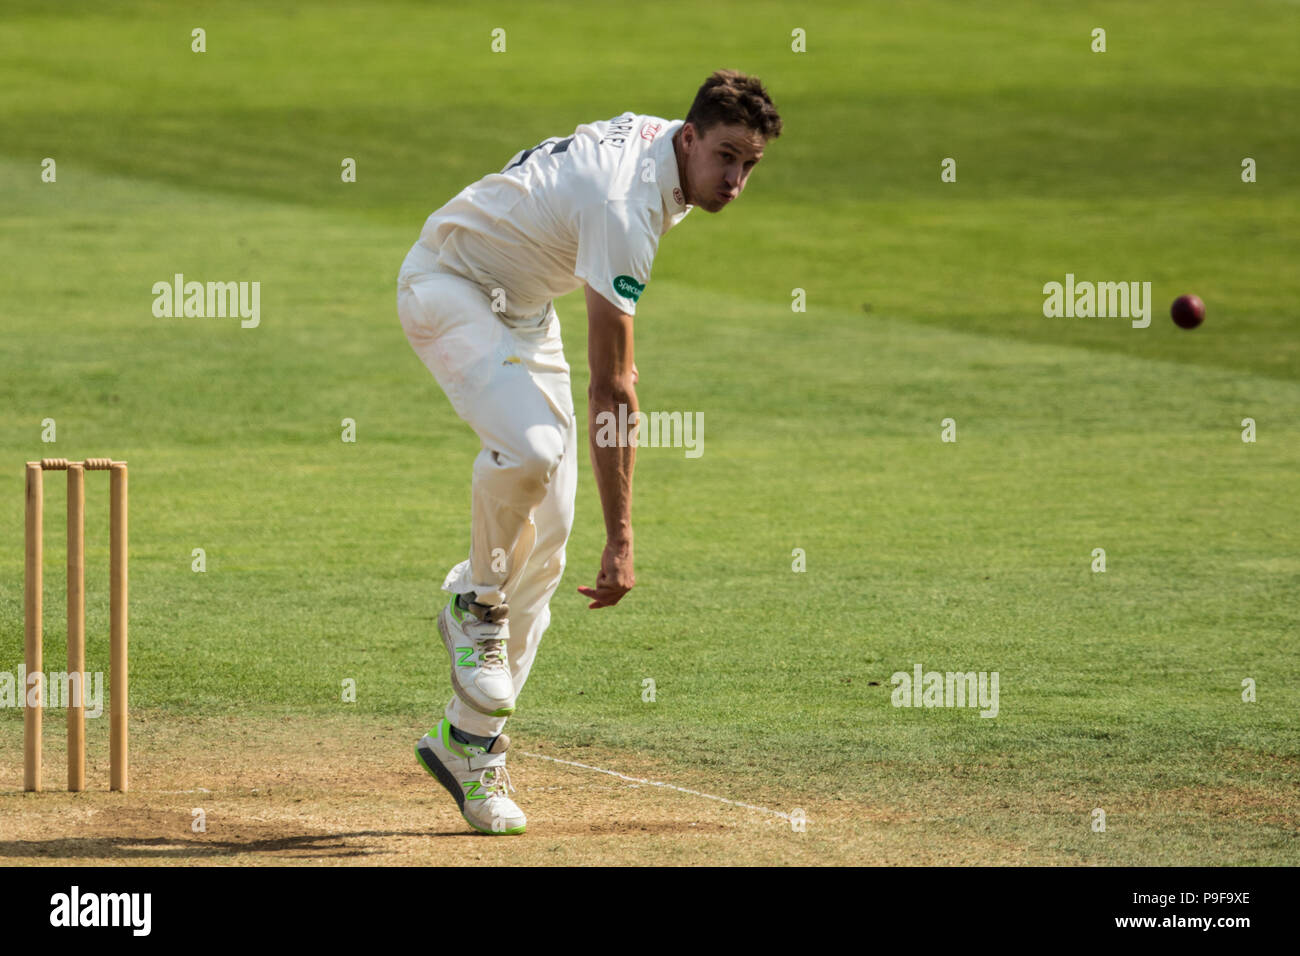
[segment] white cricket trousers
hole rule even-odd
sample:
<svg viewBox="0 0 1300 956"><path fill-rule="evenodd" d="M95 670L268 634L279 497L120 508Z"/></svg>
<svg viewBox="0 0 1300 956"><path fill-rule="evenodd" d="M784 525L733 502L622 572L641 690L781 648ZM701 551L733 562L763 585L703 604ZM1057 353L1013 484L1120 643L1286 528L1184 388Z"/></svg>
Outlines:
<svg viewBox="0 0 1300 956"><path fill-rule="evenodd" d="M563 354L559 320L552 304L534 316L521 318L493 311L491 294L475 282L442 268L438 255L417 243L403 263L397 286L398 316L410 344L443 389L456 413L475 431L482 445L473 466L469 557L449 571L441 589L452 594L474 592L481 603L509 605L508 659L516 696L522 689L550 619L549 601L559 585L565 565L565 547L572 526L577 482L576 427L568 365ZM444 713L452 725L470 733L491 736L501 733L507 719L481 715L453 694ZM444 496L453 493L445 488L431 490Z"/></svg>

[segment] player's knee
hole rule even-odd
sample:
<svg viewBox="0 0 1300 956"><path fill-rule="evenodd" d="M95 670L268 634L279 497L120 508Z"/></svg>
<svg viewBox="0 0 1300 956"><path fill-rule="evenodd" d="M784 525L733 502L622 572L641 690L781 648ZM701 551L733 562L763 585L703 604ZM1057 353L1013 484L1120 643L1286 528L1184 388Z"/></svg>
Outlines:
<svg viewBox="0 0 1300 956"><path fill-rule="evenodd" d="M548 484L559 465L564 453L564 437L560 430L553 426L533 426L527 430L518 468L521 477L525 480L543 484Z"/></svg>
<svg viewBox="0 0 1300 956"><path fill-rule="evenodd" d="M425 327L420 303L418 299L409 287L399 289L397 297L397 312L400 324L409 342L418 351L430 337L429 333Z"/></svg>

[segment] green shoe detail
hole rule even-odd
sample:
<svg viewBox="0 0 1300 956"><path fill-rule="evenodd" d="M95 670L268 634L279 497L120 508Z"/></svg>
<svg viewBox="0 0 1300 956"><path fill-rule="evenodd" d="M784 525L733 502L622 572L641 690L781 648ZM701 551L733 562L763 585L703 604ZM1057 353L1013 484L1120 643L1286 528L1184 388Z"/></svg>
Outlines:
<svg viewBox="0 0 1300 956"><path fill-rule="evenodd" d="M437 735L445 748L458 756L469 759L471 754L464 745L451 736L451 723L444 718L437 730Z"/></svg>
<svg viewBox="0 0 1300 956"><path fill-rule="evenodd" d="M415 746L415 752L418 761L425 771L431 775L436 776L433 771L425 761L420 751L419 743L417 742Z"/></svg>
<svg viewBox="0 0 1300 956"><path fill-rule="evenodd" d="M493 836L502 835L512 835L523 834L526 830L526 825L514 828L503 830L492 830L481 826L475 823L466 816L462 814L466 822L477 831L484 834Z"/></svg>

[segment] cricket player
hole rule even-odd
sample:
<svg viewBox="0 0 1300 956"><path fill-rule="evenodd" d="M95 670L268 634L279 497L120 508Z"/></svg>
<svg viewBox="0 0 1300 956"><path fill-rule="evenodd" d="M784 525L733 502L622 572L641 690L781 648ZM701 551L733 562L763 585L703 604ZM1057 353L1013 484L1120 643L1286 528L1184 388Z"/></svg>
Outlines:
<svg viewBox="0 0 1300 956"><path fill-rule="evenodd" d="M635 447L596 441L598 415L625 408L626 421L637 411L632 317L647 285L660 238L697 206L715 214L737 198L782 122L759 79L727 70L715 72L700 88L684 121L627 112L519 150L502 169L468 186L429 217L397 277L397 308L406 338L482 445L473 466L469 555L448 572L441 589L450 595L436 622L450 661L453 694L440 723L416 744L418 760L454 797L467 823L483 833L516 835L526 828L504 763L510 740L503 732L550 620L549 601L560 583L575 504L578 450L570 377L553 300L584 285L588 316L589 450L604 515L606 539L594 587L578 587L592 609L616 606L634 585L631 497Z"/></svg>

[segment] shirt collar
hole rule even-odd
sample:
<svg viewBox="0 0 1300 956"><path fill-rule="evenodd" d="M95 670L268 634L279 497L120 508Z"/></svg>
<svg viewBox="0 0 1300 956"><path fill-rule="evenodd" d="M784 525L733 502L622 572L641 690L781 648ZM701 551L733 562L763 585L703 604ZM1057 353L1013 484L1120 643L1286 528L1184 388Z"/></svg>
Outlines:
<svg viewBox="0 0 1300 956"><path fill-rule="evenodd" d="M681 186L676 156L672 140L677 131L684 125L684 120L676 120L669 123L663 131L659 133L653 151L655 157L656 173L666 217L671 223L676 221L693 207L685 202L684 192Z"/></svg>

